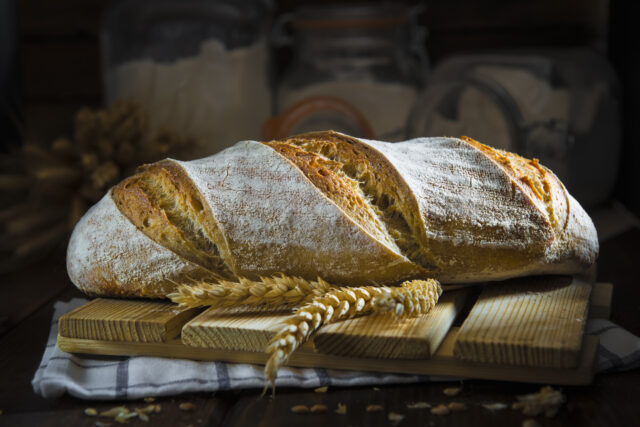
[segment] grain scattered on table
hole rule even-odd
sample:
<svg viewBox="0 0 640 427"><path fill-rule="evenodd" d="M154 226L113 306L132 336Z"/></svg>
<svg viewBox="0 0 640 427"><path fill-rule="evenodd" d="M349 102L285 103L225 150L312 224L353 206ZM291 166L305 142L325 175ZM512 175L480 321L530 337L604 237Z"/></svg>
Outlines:
<svg viewBox="0 0 640 427"><path fill-rule="evenodd" d="M374 412L383 411L384 409L385 408L381 405L377 404L371 404L366 407L366 412Z"/></svg>
<svg viewBox="0 0 640 427"><path fill-rule="evenodd" d="M427 409L432 407L432 405L426 402L413 402L411 403L407 403L407 405L406 405L408 409Z"/></svg>
<svg viewBox="0 0 640 427"><path fill-rule="evenodd" d="M443 390L443 393L447 396L452 397L456 396L460 393L462 389L459 387L448 387Z"/></svg>
<svg viewBox="0 0 640 427"><path fill-rule="evenodd" d="M441 416L448 415L450 412L449 408L445 405L443 404L438 405L438 406L431 408L431 412L432 414Z"/></svg>
<svg viewBox="0 0 640 427"><path fill-rule="evenodd" d="M466 403L453 401L454 402L451 402L447 405L448 409L452 412L459 412L467 410L467 405L465 404Z"/></svg>
<svg viewBox="0 0 640 427"><path fill-rule="evenodd" d="M512 404L512 409L522 411L523 415L528 416L536 416L543 413L546 417L551 418L555 416L566 399L564 395L560 390L556 390L549 386L541 387L540 392L523 395L517 397L518 401Z"/></svg>
<svg viewBox="0 0 640 427"><path fill-rule="evenodd" d="M393 425L396 425L400 423L405 417L405 415L393 412L389 412L388 417L389 421L391 421Z"/></svg>
<svg viewBox="0 0 640 427"><path fill-rule="evenodd" d="M522 421L522 427L540 427L540 425L536 420L529 418Z"/></svg>
<svg viewBox="0 0 640 427"><path fill-rule="evenodd" d="M491 411L507 409L510 406L505 403L495 402L493 403L487 403L480 405L484 408Z"/></svg>
<svg viewBox="0 0 640 427"><path fill-rule="evenodd" d="M336 410L335 409L335 413L342 415L346 414L347 412L347 405L342 403L338 403L338 406Z"/></svg>
<svg viewBox="0 0 640 427"><path fill-rule="evenodd" d="M315 404L310 408L310 412L313 413L325 413L328 411L328 407L326 405L322 404Z"/></svg>
<svg viewBox="0 0 640 427"><path fill-rule="evenodd" d="M291 407L291 412L298 414L304 414L309 413L310 410L308 406L304 405L295 405Z"/></svg>
<svg viewBox="0 0 640 427"><path fill-rule="evenodd" d="M183 402L179 404L179 409L183 411L193 411L196 407L193 403L189 402Z"/></svg>

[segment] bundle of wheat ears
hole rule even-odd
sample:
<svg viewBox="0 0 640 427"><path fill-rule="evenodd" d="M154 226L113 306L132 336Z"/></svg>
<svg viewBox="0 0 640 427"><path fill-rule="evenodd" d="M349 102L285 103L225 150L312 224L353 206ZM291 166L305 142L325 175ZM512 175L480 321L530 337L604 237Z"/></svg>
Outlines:
<svg viewBox="0 0 640 427"><path fill-rule="evenodd" d="M119 100L106 110L81 109L76 113L73 137L60 137L47 144L26 140L20 152L0 156L0 272L16 268L34 259L56 245L62 246L75 224L89 207L99 201L109 188L133 172L141 164L158 160L170 155L177 158L187 158L197 144L195 140L181 137L167 129L150 130L147 116L139 105L129 100Z"/></svg>
<svg viewBox="0 0 640 427"><path fill-rule="evenodd" d="M398 317L425 314L433 308L442 292L440 284L435 279L406 281L399 286L378 286L342 287L330 284L320 278L315 281L309 281L301 278L281 275L255 281L241 278L236 281L228 281L222 280L216 283L196 282L192 284L179 286L176 292L167 296L182 307L189 308L208 306L213 307L239 307L244 306L281 308L290 308L294 311L285 319L280 329L265 350L270 354L265 367L266 384L265 391L270 384L275 392L275 381L279 368L285 364L296 349L306 342L321 326L346 319L375 312L391 312Z"/></svg>

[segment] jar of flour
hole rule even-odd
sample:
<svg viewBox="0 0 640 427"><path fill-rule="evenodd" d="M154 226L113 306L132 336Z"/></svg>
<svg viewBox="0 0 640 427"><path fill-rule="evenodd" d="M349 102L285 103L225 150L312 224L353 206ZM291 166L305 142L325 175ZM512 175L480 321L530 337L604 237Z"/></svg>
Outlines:
<svg viewBox="0 0 640 427"><path fill-rule="evenodd" d="M276 90L276 115L265 124L265 136L275 138L309 131L330 129L356 136L389 140L403 140L407 131L407 120L427 72L427 61L424 49L424 32L418 26L415 19L416 11L402 4L330 4L301 7L292 14L281 19L274 32L276 45L291 46L292 61L281 77Z"/></svg>
<svg viewBox="0 0 640 427"><path fill-rule="evenodd" d="M151 132L170 131L184 138L196 138L199 147L192 157L214 153L242 139L260 139L261 125L270 114L271 102L268 72L267 26L269 22L269 3L265 0L139 0L115 2L106 15L101 36L105 100L108 105L120 98L129 98L139 103L148 117Z"/></svg>

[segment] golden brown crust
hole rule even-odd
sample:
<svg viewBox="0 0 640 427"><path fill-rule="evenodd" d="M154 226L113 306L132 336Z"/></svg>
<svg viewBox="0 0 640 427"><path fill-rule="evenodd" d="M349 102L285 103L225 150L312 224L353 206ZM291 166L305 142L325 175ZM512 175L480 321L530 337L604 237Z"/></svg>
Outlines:
<svg viewBox="0 0 640 427"><path fill-rule="evenodd" d="M528 159L511 152L495 149L463 135L461 139L482 151L486 155L504 168L505 173L509 175L514 181L513 185L520 185L522 190L540 207L544 206L547 213L547 218L556 233L565 228L568 220L568 212L564 212L563 218L558 218L553 199L554 191L559 191L563 193L563 200L568 197L566 190L558 178L550 170L539 164L538 158Z"/></svg>
<svg viewBox="0 0 640 427"><path fill-rule="evenodd" d="M85 292L125 296L159 296L176 282L212 273L226 277L237 275L253 278L278 273L297 275L313 281L319 275L339 285L390 284L411 278L431 276L445 283L497 280L529 274L572 274L593 263L599 250L592 221L554 175L536 161L491 148L469 138L434 138L413 140L395 144L357 139L334 132L315 132L271 142L244 141L216 155L190 162L167 160L143 167L137 174L123 181L80 222L70 242L68 260L70 278Z"/></svg>
<svg viewBox="0 0 640 427"><path fill-rule="evenodd" d="M221 257L215 240L219 233L215 221L209 209L206 208L198 191L180 166L168 160L141 167L138 173L126 179L112 189L112 196L120 211L142 232L156 242L168 248L185 259L202 266L222 277L230 277L231 274Z"/></svg>
<svg viewBox="0 0 640 427"><path fill-rule="evenodd" d="M298 167L305 176L322 192L338 206L359 225L370 234L387 245L397 249L395 244L359 186L357 181L347 176L343 171L344 164L327 158L318 154L307 151L286 142L275 141L264 143L274 149Z"/></svg>
<svg viewBox="0 0 640 427"><path fill-rule="evenodd" d="M298 146L313 153L320 154L331 160L340 162L346 175L360 183L362 191L369 199L394 240L401 249L402 253L422 268L426 274L435 274L438 268L433 259L425 248L427 243L419 221L419 211L417 202L409 187L389 161L379 152L358 139L332 131L312 132L287 138L284 142Z"/></svg>

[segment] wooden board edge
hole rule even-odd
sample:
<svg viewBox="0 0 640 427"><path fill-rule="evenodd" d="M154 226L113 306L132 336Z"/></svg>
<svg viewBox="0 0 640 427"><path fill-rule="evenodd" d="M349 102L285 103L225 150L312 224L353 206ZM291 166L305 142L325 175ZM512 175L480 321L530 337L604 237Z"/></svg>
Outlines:
<svg viewBox="0 0 640 427"><path fill-rule="evenodd" d="M530 368L488 365L460 361L443 353L451 352L452 345L446 343L456 339L457 330L449 334L435 357L430 360L392 360L353 358L314 353L309 347L300 348L291 358L287 366L381 372L391 373L458 377L465 378L561 385L587 385L593 381L595 361L599 341L598 337L586 336L578 369ZM179 339L174 339L164 343L131 343L98 341L64 337L59 335L57 342L59 349L66 352L99 355L128 356L152 356L208 361L219 361L235 363L264 364L267 359L267 354L258 352L248 352L190 347L183 345Z"/></svg>
<svg viewBox="0 0 640 427"><path fill-rule="evenodd" d="M610 319L613 290L613 284L608 282L596 282L593 287L590 299L590 306L588 315L588 319Z"/></svg>

